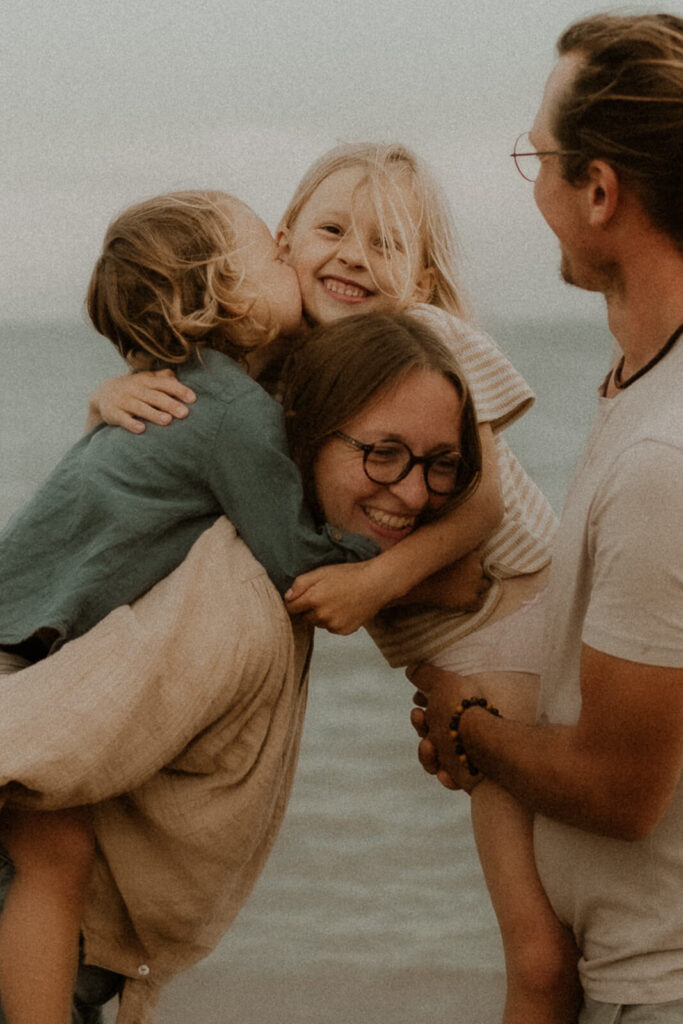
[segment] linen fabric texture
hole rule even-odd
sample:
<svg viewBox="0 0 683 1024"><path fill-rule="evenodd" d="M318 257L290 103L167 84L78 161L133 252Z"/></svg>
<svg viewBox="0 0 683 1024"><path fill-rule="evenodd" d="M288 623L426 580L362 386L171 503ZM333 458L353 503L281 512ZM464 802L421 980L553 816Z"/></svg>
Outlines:
<svg viewBox="0 0 683 1024"><path fill-rule="evenodd" d="M265 862L281 824L293 780L305 709L311 630L291 623L273 583L223 516L197 540L182 565L132 605L116 609L88 633L33 666L1 678L3 715L0 721L0 795L39 810L91 803L98 856L88 896L83 925L85 961L126 976L117 1024L149 1024L162 986L171 976L210 953L245 901Z"/></svg>

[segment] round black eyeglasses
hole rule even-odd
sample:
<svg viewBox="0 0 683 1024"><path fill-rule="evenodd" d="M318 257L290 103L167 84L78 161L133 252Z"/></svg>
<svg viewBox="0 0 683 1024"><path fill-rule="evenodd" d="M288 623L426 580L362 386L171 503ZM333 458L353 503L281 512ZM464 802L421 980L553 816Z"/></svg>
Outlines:
<svg viewBox="0 0 683 1024"><path fill-rule="evenodd" d="M452 496L459 488L463 465L461 453L453 449L444 450L430 456L416 456L407 445L402 442L393 440L384 440L373 444L361 442L338 430L332 434L363 453L363 466L366 476L375 483L386 485L398 483L407 476L415 465L422 465L426 487L431 493L441 496Z"/></svg>
<svg viewBox="0 0 683 1024"><path fill-rule="evenodd" d="M514 160L516 168L522 177L529 182L535 182L541 167L540 157L554 155L574 155L579 151L555 150L538 151L534 148L527 131L519 135L514 144L513 151L510 155Z"/></svg>

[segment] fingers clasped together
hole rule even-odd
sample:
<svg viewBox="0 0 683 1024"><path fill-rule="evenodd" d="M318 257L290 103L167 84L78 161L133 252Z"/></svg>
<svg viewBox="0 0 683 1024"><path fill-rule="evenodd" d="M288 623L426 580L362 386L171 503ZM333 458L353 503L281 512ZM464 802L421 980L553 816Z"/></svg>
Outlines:
<svg viewBox="0 0 683 1024"><path fill-rule="evenodd" d="M411 712L411 723L420 739L418 746L418 758L425 771L434 776L446 788L453 790L461 789L470 793L481 779L481 775L473 776L459 763L450 729L450 723L465 680L455 673L436 668L429 665L417 665L408 667L406 674L411 683L417 688L413 698L414 707Z"/></svg>

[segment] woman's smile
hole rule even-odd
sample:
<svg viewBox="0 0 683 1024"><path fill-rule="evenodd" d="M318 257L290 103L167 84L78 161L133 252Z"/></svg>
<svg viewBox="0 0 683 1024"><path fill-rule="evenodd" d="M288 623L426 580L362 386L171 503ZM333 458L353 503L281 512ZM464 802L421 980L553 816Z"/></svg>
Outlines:
<svg viewBox="0 0 683 1024"><path fill-rule="evenodd" d="M411 532L415 525L417 516L388 512L376 507L362 504L361 509L374 526L392 536L396 535L398 539L407 533Z"/></svg>
<svg viewBox="0 0 683 1024"><path fill-rule="evenodd" d="M446 498L434 494L427 488L423 464L413 465L401 479L389 484L376 482L366 474L363 445L379 445L383 442L397 442L408 447L415 456L420 457L446 450L459 450L461 438L460 429L461 403L455 385L440 373L429 369L416 369L385 390L362 411L343 426L343 432L350 437L332 435L319 451L314 468L316 492L327 522L345 531L362 534L377 542L382 550L392 547L415 529L422 514L443 505ZM362 443L359 450L349 439Z"/></svg>

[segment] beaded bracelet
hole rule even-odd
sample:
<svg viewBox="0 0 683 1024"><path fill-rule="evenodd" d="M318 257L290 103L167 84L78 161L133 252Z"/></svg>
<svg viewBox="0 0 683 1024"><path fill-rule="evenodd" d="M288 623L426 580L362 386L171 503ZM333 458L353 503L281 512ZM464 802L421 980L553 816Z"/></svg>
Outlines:
<svg viewBox="0 0 683 1024"><path fill-rule="evenodd" d="M450 736L455 740L455 749L458 759L471 776L475 776L481 774L479 769L474 766L468 757L459 734L459 727L462 714L471 707L481 707L494 716L501 717L499 710L490 704L482 697L471 697L460 702L449 724Z"/></svg>

